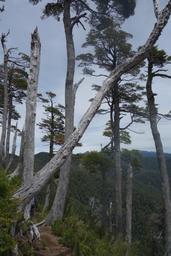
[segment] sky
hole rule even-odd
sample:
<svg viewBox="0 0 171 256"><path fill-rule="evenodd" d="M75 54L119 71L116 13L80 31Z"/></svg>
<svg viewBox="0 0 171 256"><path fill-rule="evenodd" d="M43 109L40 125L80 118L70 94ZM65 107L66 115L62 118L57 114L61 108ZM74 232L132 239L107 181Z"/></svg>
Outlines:
<svg viewBox="0 0 171 256"><path fill-rule="evenodd" d="M64 89L66 70L66 54L64 30L62 22L58 22L53 17L42 20L41 16L44 4L49 1L44 0L36 6L32 6L28 0L6 0L5 11L0 17L0 33L10 31L7 43L8 47L17 47L20 52L30 53L30 46L31 34L37 25L40 35L42 48L41 51L41 61L39 81L39 92L43 93L50 90L57 94L57 103L64 104ZM155 23L155 18L153 12L152 0L137 0L137 6L135 10L135 15L129 18L123 25L123 29L132 34L133 38L131 41L135 50L145 42ZM81 140L83 146L75 149L75 152L83 152L93 150L99 150L108 143L108 139L102 135L108 117L96 115ZM77 126L82 116L90 104L89 99L93 97L94 93L91 89L92 83L102 83L101 79L86 77L78 90L76 99L75 114L75 126ZM141 150L154 151L154 143L151 134L150 128L148 122L147 124L134 126L130 128L138 133L131 132L132 144L126 148ZM154 83L154 90L157 95L156 100L159 105L159 111L163 113L168 113L171 109L171 81L167 80L156 79ZM160 130L165 152L171 153L171 121L161 120L159 123L159 130ZM171 55L170 41L171 29L171 20L164 30L157 44L158 46L166 51L168 55ZM84 42L87 31L76 27L74 30L74 37L76 54L79 54L83 51L81 46ZM42 133L38 127L36 127L35 142L35 152L48 151L48 145L41 142ZM37 108L37 116L36 123L40 122L43 115L43 110L39 102ZM75 82L78 82L83 76L81 69L76 67ZM24 115L25 104L16 108ZM162 7L166 4L167 0L161 0ZM21 129L24 121L24 117L19 124ZM2 49L0 49L0 57L2 63ZM169 68L167 73L171 75L171 68Z"/></svg>

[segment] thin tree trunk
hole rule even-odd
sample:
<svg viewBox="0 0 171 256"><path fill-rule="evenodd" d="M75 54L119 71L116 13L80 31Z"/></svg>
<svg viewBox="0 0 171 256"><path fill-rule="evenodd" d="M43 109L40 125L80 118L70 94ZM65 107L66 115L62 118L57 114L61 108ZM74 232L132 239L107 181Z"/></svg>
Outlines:
<svg viewBox="0 0 171 256"><path fill-rule="evenodd" d="M24 165L23 174L23 182L24 186L28 186L31 184L33 176L34 166L34 145L35 133L36 111L37 96L38 80L40 64L40 55L41 45L37 29L37 27L32 35L31 48L30 67L30 71L28 85L27 90L26 111L25 127L24 146L24 154L23 161Z"/></svg>
<svg viewBox="0 0 171 256"><path fill-rule="evenodd" d="M50 160L53 156L54 152L54 127L55 129L54 124L54 120L53 105L53 99L50 99L51 107L51 126L50 139L49 152Z"/></svg>
<svg viewBox="0 0 171 256"><path fill-rule="evenodd" d="M61 148L51 160L38 172L35 175L31 185L28 187L24 186L19 189L14 195L15 198L19 198L23 201L21 206L23 206L36 194L45 186L51 177L55 172L57 168L58 168L64 163L66 159L71 153L74 148L83 135L86 129L90 123L96 113L102 102L107 92L109 92L112 87L124 73L126 73L131 69L143 61L146 57L148 53L156 42L161 34L162 30L168 22L171 12L171 0L170 0L166 6L161 13L158 20L153 29L147 41L146 42L133 57L126 61L122 64L118 66L104 82L103 85L95 97L89 108L83 116L81 120L77 129L72 133L64 144Z"/></svg>
<svg viewBox="0 0 171 256"><path fill-rule="evenodd" d="M162 143L159 131L157 125L157 110L155 105L155 101L154 94L152 88L153 75L152 72L153 68L153 64L149 61L148 68L148 77L146 87L148 103L148 107L150 124L153 137L155 143L156 151L157 158L162 182L162 191L164 203L165 211L165 220L166 232L165 236L166 244L166 256L171 256L171 208L170 191L170 187L168 174L166 161Z"/></svg>
<svg viewBox="0 0 171 256"><path fill-rule="evenodd" d="M20 148L19 158L17 166L13 173L10 174L10 178L17 176L21 176L22 178L23 166L23 159L24 143L24 128L21 133L21 137Z"/></svg>
<svg viewBox="0 0 171 256"><path fill-rule="evenodd" d="M102 171L102 190L101 194L102 202L101 201L102 207L101 214L102 226L104 233L106 232L107 224L107 205L106 190L106 172L104 171Z"/></svg>
<svg viewBox="0 0 171 256"><path fill-rule="evenodd" d="M10 168L15 156L16 151L16 147L17 135L18 131L17 130L17 123L16 123L14 135L13 139L12 150L9 162L6 168L6 170L7 172Z"/></svg>
<svg viewBox="0 0 171 256"><path fill-rule="evenodd" d="M8 115L7 128L6 143L6 155L5 162L9 163L8 162L9 160L9 156L10 142L11 128L12 112L12 98L9 92L9 100ZM10 89L9 90L10 92Z"/></svg>
<svg viewBox="0 0 171 256"><path fill-rule="evenodd" d="M8 56L8 51L5 44L5 42L4 40L3 42L1 38L2 46L4 54L4 64L3 62L4 70L4 98L3 107L2 124L1 138L0 145L0 162L2 165L3 160L5 157L6 156L5 151L6 133L7 124L8 112Z"/></svg>
<svg viewBox="0 0 171 256"><path fill-rule="evenodd" d="M127 240L129 247L132 243L132 202L133 186L133 171L131 163L130 163L128 168L127 175L126 198L126 242Z"/></svg>
<svg viewBox="0 0 171 256"><path fill-rule="evenodd" d="M67 58L67 73L65 85L65 142L67 139L72 133L74 129L74 103L75 99L74 86L75 59L75 53L73 37L72 33L72 29L70 13L70 7L71 1L69 0L65 0L64 3L64 16L63 20L64 24L66 40ZM65 205L68 189L70 175L71 167L71 154L67 159L63 166L61 167L58 186L57 189L53 204L48 216L47 220L48 224L53 222L57 219L62 219L64 214Z"/></svg>
<svg viewBox="0 0 171 256"><path fill-rule="evenodd" d="M115 164L114 162L115 170L115 194L116 210L115 214L116 222L116 235L119 239L120 238L122 237L123 229L122 224L123 226L122 215L122 177L121 162L120 143L120 109L119 105L120 101L119 96L119 85L117 82L114 86L115 97L114 102L114 135L114 156Z"/></svg>

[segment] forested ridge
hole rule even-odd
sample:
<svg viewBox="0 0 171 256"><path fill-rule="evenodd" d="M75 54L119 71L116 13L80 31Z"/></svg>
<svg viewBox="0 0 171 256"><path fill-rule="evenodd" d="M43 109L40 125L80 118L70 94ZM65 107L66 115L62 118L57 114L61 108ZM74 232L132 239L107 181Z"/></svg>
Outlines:
<svg viewBox="0 0 171 256"><path fill-rule="evenodd" d="M33 20L23 20L24 34L28 36L27 40L6 29L9 23L17 31L18 21L10 23L14 14L10 16L11 6L20 8L21 3L11 3L7 0L0 0L0 21L1 29L0 42L1 46L0 59L0 187L0 256L27 256L32 255L45 256L171 256L171 158L170 149L169 124L171 120L170 103L162 97L169 98L170 89L166 90L171 79L170 68L171 60L166 41L162 49L160 40L165 32L165 37L169 42L168 30L170 26L171 0L166 1L165 5L159 0L154 0L149 3L150 19L155 21L145 41L136 47L139 38L130 33L127 25L133 17L137 19L134 29L141 33L136 13L139 3L135 0L56 0L52 1L30 0L22 3L22 8L28 8L30 15L37 9L42 22L55 25L62 33L58 38L58 43L55 50L53 40L48 35L47 27L41 30ZM50 45L55 53L61 51L66 61L55 59L62 64L56 73L50 72L56 67L46 51ZM87 109L76 126L76 120L80 114L84 100L79 92L84 88L86 98L85 88L91 87L90 97L87 104ZM101 131L101 137L90 139L86 137L82 140L84 133L89 134L92 121L96 123L95 132ZM44 83L42 76L47 81L52 75L57 86ZM35 27L31 34L27 30L28 26L32 21ZM22 43L20 47L11 44L17 38ZM84 38L84 43L78 47L79 40ZM30 46L24 53L20 49L25 49L26 44ZM145 1L142 9L147 7ZM134 150L132 142L137 145ZM8 24L2 23L4 18ZM65 94L59 97L59 92ZM163 131L162 124L165 129L165 135ZM159 103L163 103L164 109ZM103 126L98 121L103 122Z"/></svg>

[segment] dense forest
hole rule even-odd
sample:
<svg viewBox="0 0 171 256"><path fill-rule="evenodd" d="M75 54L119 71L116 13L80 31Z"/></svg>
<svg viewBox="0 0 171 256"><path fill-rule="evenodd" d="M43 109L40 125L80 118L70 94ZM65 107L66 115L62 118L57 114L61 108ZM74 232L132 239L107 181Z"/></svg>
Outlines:
<svg viewBox="0 0 171 256"><path fill-rule="evenodd" d="M42 55L46 53L45 43L50 41L48 36L42 38L38 25L28 36L29 48L25 53L16 45L11 45L12 32L1 26L0 103L0 256L27 256L31 255L46 256L171 256L171 199L170 182L171 154L167 153L160 129L160 122L170 123L171 119L171 110L168 104L166 113L162 112L158 101L164 93L169 94L164 88L165 82L171 79L170 69L171 57L165 48L160 48L160 41L171 16L171 0L165 1L165 5L158 0L152 0L150 19L154 20L154 25L145 42L135 47L132 34L125 27L126 22L132 17L136 16L137 30L139 26L136 13L138 1L134 0L24 0L23 7L41 11L40 19L45 23L50 19L63 28L63 35L58 33L60 49L65 55L66 63L59 59L55 60L62 65L56 74L56 84L60 83L60 72L64 73L64 102L58 99L58 89L47 84L44 90L40 89L40 78L42 74ZM103 130L97 147L92 151L93 141L88 141L89 148L85 146L81 139L91 123L96 121L96 133L100 128L97 117L104 117ZM87 109L76 126L77 110L85 102L78 92L89 83L91 87L91 95ZM155 147L155 153L150 139L148 149L141 147L142 140L141 124L148 128ZM22 5L15 0L0 0L0 24L9 11L11 3L16 1L16 6ZM52 66L51 59L46 58L46 77ZM132 135L137 134L137 149L132 146ZM78 52L79 32L82 37L84 31L84 43L80 44ZM160 83L161 90L156 94L155 85ZM23 28L30 20L23 20ZM37 143L40 134L42 140ZM80 74L78 80L77 70ZM44 145L47 150L42 150ZM148 26L144 23L144 28Z"/></svg>

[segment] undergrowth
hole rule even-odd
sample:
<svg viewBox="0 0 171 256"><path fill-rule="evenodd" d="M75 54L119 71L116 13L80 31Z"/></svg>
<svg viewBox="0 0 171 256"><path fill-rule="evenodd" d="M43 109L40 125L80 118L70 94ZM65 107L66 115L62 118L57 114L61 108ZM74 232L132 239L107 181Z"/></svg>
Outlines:
<svg viewBox="0 0 171 256"><path fill-rule="evenodd" d="M91 228L76 216L66 217L63 221L58 220L53 224L52 229L54 234L60 237L60 242L64 245L70 247L73 251L73 256L114 256L112 255L119 256L125 256L128 249L127 243L123 241L117 241L113 242L107 237L101 238L98 233L97 233ZM127 255L130 256L139 256L138 249L138 244L134 244L130 249Z"/></svg>

